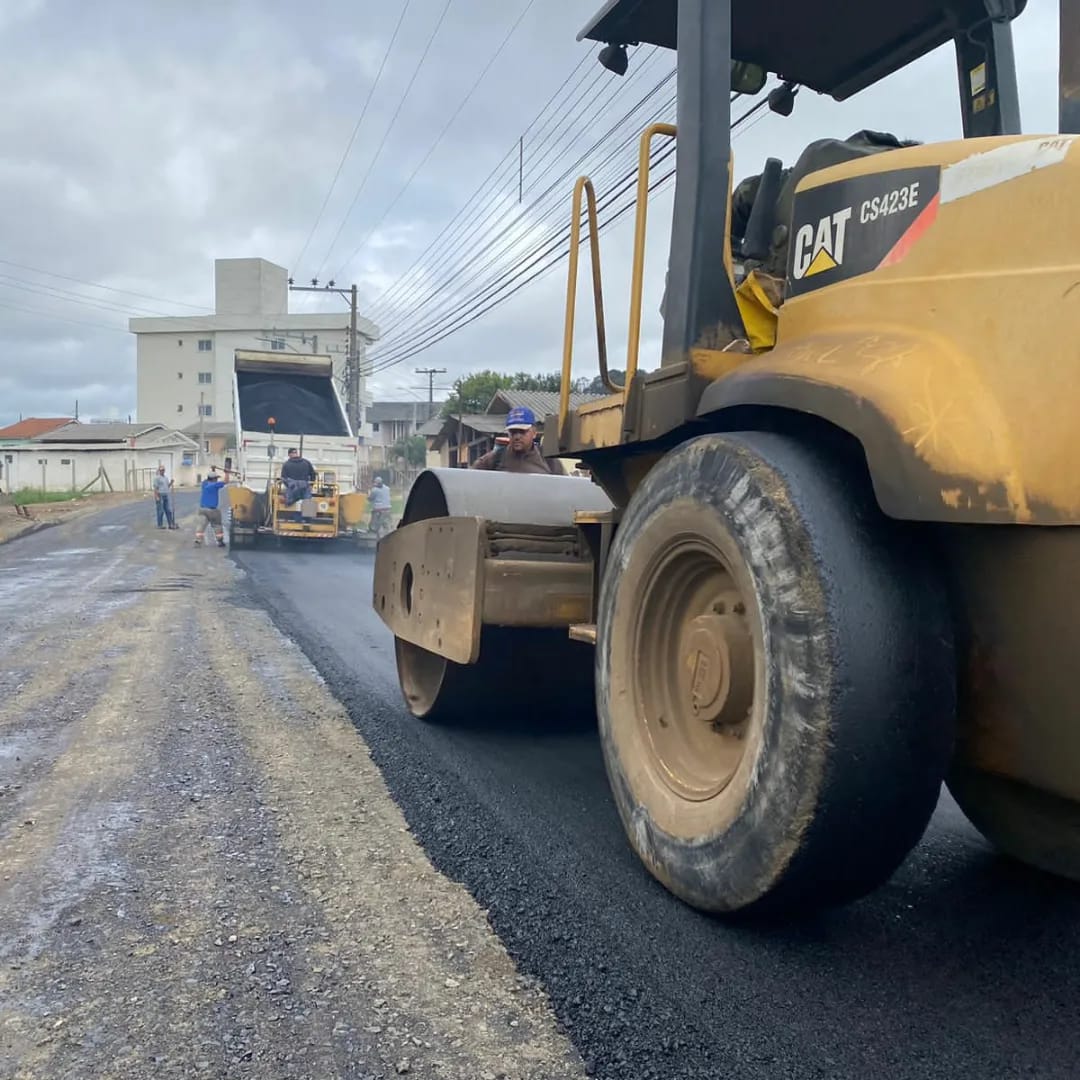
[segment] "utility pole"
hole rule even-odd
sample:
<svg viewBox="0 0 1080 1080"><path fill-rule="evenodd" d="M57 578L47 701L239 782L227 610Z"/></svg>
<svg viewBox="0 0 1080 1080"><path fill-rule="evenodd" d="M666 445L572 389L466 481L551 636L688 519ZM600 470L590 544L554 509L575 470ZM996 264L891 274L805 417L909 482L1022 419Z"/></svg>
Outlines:
<svg viewBox="0 0 1080 1080"><path fill-rule="evenodd" d="M354 436L360 437L360 369L357 336L357 286L353 283L350 294L350 320L349 357L348 361L350 413L349 420Z"/></svg>
<svg viewBox="0 0 1080 1080"><path fill-rule="evenodd" d="M204 400L205 396L204 392L200 392L199 401L199 443L197 455L197 467L201 469L204 463L205 443L205 421Z"/></svg>
<svg viewBox="0 0 1080 1080"><path fill-rule="evenodd" d="M438 374L446 373L446 369L423 368L425 369L415 369L416 373L428 376L428 394L429 414L427 418L430 420L434 411L433 394L434 382L434 377Z"/></svg>
<svg viewBox="0 0 1080 1080"><path fill-rule="evenodd" d="M348 289L337 287L333 279L325 285L319 285L317 279L312 279L311 286L297 286L290 277L288 291L318 293L334 293L346 300L350 308L349 338L346 374L346 406L349 423L355 436L359 434L360 422L360 366L358 344L358 289L355 283Z"/></svg>

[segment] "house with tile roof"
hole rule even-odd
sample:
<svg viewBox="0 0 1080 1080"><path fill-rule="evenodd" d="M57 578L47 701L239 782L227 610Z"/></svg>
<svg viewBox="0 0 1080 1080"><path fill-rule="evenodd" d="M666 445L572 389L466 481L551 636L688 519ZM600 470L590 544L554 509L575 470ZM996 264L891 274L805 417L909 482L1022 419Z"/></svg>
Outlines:
<svg viewBox="0 0 1080 1080"><path fill-rule="evenodd" d="M180 431L160 423L89 423L69 422L30 440L0 445L0 485L6 491L29 489L51 491L96 490L142 491L150 489L150 482L160 464L178 487L190 485L201 479L197 462L198 441Z"/></svg>
<svg viewBox="0 0 1080 1080"><path fill-rule="evenodd" d="M0 428L0 443L12 441L24 441L37 438L56 429L75 422L73 417L52 417L46 418L28 417L22 419L16 423Z"/></svg>

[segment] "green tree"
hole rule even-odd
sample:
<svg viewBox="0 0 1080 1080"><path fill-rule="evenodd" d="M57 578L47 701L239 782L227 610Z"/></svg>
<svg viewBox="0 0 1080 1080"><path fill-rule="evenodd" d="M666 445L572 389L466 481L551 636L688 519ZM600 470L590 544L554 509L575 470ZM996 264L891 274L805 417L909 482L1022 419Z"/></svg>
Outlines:
<svg viewBox="0 0 1080 1080"><path fill-rule="evenodd" d="M610 392L604 384L600 376L598 374L584 387L583 392L594 394L606 395ZM621 385L624 380L625 372L617 369L609 369L609 374L613 382L617 385Z"/></svg>
<svg viewBox="0 0 1080 1080"><path fill-rule="evenodd" d="M392 453L395 459L404 458L409 465L415 467L422 467L426 464L427 444L425 437L421 435L415 435L408 438L399 440L392 448Z"/></svg>
<svg viewBox="0 0 1080 1080"><path fill-rule="evenodd" d="M522 391L536 391L559 392L561 384L561 374L553 373L537 375L523 372L514 375L510 389Z"/></svg>
<svg viewBox="0 0 1080 1080"><path fill-rule="evenodd" d="M483 413L498 390L511 388L515 377L488 370L458 377L453 383L452 392L442 408L442 416L458 415L460 413Z"/></svg>
<svg viewBox="0 0 1080 1080"><path fill-rule="evenodd" d="M561 373L536 374L521 372L511 375L503 374L489 370L485 370L460 377L454 381L451 395L442 408L443 417L467 413L483 413L498 390L507 390L558 393L561 387ZM579 393L606 393L597 377L591 379L583 376L573 381L572 390ZM622 372L612 372L620 379Z"/></svg>

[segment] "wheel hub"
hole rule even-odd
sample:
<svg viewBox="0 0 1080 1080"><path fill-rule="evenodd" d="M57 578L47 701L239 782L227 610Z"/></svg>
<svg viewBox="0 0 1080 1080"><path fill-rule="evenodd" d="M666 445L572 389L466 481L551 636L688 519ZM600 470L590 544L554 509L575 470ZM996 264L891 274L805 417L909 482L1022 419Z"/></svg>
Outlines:
<svg viewBox="0 0 1080 1080"><path fill-rule="evenodd" d="M641 599L635 631L635 654L641 663L635 673L636 714L656 777L678 798L696 802L712 799L724 791L743 763L753 716L756 675L754 636L746 605L729 571L711 547L695 539L679 538L654 562L641 585Z"/></svg>
<svg viewBox="0 0 1080 1080"><path fill-rule="evenodd" d="M738 725L744 720L752 704L753 682L753 650L752 641L741 618L737 615L712 613L696 617L689 624L684 654L684 699L686 708L695 719L718 726Z"/></svg>

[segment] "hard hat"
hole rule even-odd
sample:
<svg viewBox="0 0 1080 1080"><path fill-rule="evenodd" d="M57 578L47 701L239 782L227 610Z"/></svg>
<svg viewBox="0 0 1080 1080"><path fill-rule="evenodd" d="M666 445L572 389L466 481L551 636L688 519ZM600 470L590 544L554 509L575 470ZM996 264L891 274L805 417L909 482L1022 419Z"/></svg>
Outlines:
<svg viewBox="0 0 1080 1080"><path fill-rule="evenodd" d="M525 430L536 425L535 416L531 409L524 407L513 407L507 415L506 430L510 431L517 430Z"/></svg>

